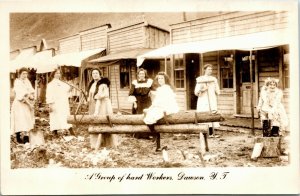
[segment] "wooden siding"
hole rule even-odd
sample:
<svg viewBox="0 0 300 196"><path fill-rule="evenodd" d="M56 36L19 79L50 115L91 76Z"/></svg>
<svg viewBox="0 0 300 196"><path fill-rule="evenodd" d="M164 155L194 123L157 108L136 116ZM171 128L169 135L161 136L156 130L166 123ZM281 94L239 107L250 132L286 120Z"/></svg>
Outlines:
<svg viewBox="0 0 300 196"><path fill-rule="evenodd" d="M144 45L145 48L159 48L169 44L169 39L170 41L169 34L169 33L165 31L163 31L154 27L150 26L145 26L144 29L145 32Z"/></svg>
<svg viewBox="0 0 300 196"><path fill-rule="evenodd" d="M285 89L283 92L283 98L282 102L286 111L286 112L289 118L290 111L289 108L290 101L289 97L290 97L289 89Z"/></svg>
<svg viewBox="0 0 300 196"><path fill-rule="evenodd" d="M111 31L108 32L108 50L110 54L115 53L119 51L122 51L131 49L136 48L140 48L144 47L144 37L143 24L140 24L135 26L131 26L117 30Z"/></svg>
<svg viewBox="0 0 300 196"><path fill-rule="evenodd" d="M76 52L80 51L80 39L79 35L76 35L72 36L65 38L59 40L59 50L60 54L68 53L72 52Z"/></svg>
<svg viewBox="0 0 300 196"><path fill-rule="evenodd" d="M279 61L280 57L279 48L275 48L267 50L262 50L257 52L258 64L258 72L259 86L259 90L264 84L264 82L267 77L270 77L279 78Z"/></svg>
<svg viewBox="0 0 300 196"><path fill-rule="evenodd" d="M112 105L113 108L116 109L118 108L118 99L119 101L119 108L122 109L131 109L132 106L130 102L128 102L128 97L129 89L120 89L120 83L119 68L120 68L119 64L115 64L115 65L110 66L109 77L111 82L110 89L110 94Z"/></svg>
<svg viewBox="0 0 300 196"><path fill-rule="evenodd" d="M234 98L234 94L233 90L231 91L225 91L221 90L220 95L218 97L218 111L223 114L230 115L230 114L234 114L234 105L235 101Z"/></svg>
<svg viewBox="0 0 300 196"><path fill-rule="evenodd" d="M203 56L203 65L207 64L211 64L213 67L212 74L214 77L218 77L218 51L215 51L213 52L204 53ZM200 75L203 75L203 67L201 67L201 72L202 74Z"/></svg>
<svg viewBox="0 0 300 196"><path fill-rule="evenodd" d="M176 90L176 100L178 105L181 111L182 110L187 110L186 97L186 90Z"/></svg>
<svg viewBox="0 0 300 196"><path fill-rule="evenodd" d="M278 12L270 11L265 12L235 12L197 20L175 25L172 26L172 43L181 43L213 39L231 36L247 34L273 30L286 28L288 24L288 14L286 11Z"/></svg>
<svg viewBox="0 0 300 196"><path fill-rule="evenodd" d="M95 28L80 32L81 46L81 50L89 50L99 48L106 48L107 46L107 32L108 26L100 26L102 27Z"/></svg>

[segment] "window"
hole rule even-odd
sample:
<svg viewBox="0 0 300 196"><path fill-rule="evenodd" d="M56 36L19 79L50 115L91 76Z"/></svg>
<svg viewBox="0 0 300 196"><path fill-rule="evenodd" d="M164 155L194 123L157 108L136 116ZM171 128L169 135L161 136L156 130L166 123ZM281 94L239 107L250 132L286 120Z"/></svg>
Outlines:
<svg viewBox="0 0 300 196"><path fill-rule="evenodd" d="M283 63L284 61L283 68L283 88L288 88L290 87L289 68L289 54L287 53L288 54L284 54L283 59L284 57Z"/></svg>
<svg viewBox="0 0 300 196"><path fill-rule="evenodd" d="M175 59L174 74L175 88L184 88L185 86L184 82L185 80L185 73L183 59L183 54L178 54L180 55L175 55Z"/></svg>
<svg viewBox="0 0 300 196"><path fill-rule="evenodd" d="M129 63L128 62L124 60L120 65L120 86L121 90L123 88L129 88L130 84L130 67L131 67Z"/></svg>
<svg viewBox="0 0 300 196"><path fill-rule="evenodd" d="M233 88L233 55L231 55L229 56L223 57L220 62L221 62L220 69L220 77L221 88Z"/></svg>

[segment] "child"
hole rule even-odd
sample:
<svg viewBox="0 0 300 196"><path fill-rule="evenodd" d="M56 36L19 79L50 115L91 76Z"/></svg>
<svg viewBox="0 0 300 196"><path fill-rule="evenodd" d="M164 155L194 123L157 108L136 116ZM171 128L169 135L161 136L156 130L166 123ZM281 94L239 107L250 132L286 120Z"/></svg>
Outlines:
<svg viewBox="0 0 300 196"><path fill-rule="evenodd" d="M151 132L155 132L154 128L154 124L160 119L164 117L165 114L168 115L176 113L180 110L177 104L175 96L176 96L171 87L169 77L163 72L159 72L156 77L154 81L158 83L158 87L156 90L154 99L151 106L147 109L144 110L145 114L144 122L148 125ZM158 152L162 150L160 146L160 134L156 132L156 141L157 145L156 150Z"/></svg>
<svg viewBox="0 0 300 196"><path fill-rule="evenodd" d="M278 88L278 84L279 80L272 78L267 78L265 82L265 86L263 87L261 92L257 109L259 112L263 127L263 136L266 137L278 137L279 135L279 131L283 131L287 128L288 124L288 119L283 105L281 102L283 96L282 91ZM270 132L266 129L271 128Z"/></svg>

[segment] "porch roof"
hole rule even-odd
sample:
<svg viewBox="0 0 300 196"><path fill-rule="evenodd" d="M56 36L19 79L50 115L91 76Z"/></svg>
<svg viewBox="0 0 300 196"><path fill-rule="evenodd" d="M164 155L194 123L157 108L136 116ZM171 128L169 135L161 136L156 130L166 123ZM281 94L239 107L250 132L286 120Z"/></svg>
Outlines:
<svg viewBox="0 0 300 196"><path fill-rule="evenodd" d="M83 60L86 59L91 56L99 53L105 50L105 48L99 48L97 49L89 50L77 52L74 52L62 54L57 55L53 57L53 61L54 61L56 65L60 65L71 66L80 67Z"/></svg>
<svg viewBox="0 0 300 196"><path fill-rule="evenodd" d="M164 58L170 55L176 54L191 53L204 53L213 51L224 50L257 50L264 49L281 45L289 44L289 39L290 37L285 30L275 30L273 31L268 31L264 32L241 35L234 36L202 41L184 43L176 44L171 44L157 49L144 54L137 57L137 66L140 67L145 59L155 59Z"/></svg>
<svg viewBox="0 0 300 196"><path fill-rule="evenodd" d="M28 59L34 56L35 52L35 50L24 49L23 51L22 49L19 55L14 58L16 59L11 60L10 63L10 72L14 72L18 69L19 69L24 66L24 62Z"/></svg>
<svg viewBox="0 0 300 196"><path fill-rule="evenodd" d="M142 55L154 49L144 48L135 48L137 49L133 49L124 51L116 52L118 53L109 54L105 56L92 60L88 61L91 63L104 62L117 60L126 59L135 59L140 55Z"/></svg>

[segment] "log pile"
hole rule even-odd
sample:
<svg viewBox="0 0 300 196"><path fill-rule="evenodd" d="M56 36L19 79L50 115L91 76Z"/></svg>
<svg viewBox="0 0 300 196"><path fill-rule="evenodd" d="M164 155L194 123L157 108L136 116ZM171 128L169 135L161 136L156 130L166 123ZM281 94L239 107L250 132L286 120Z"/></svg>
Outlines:
<svg viewBox="0 0 300 196"><path fill-rule="evenodd" d="M109 116L101 115L97 116L89 115L84 115L68 116L68 123L75 124L79 122L82 124L86 124L90 125L90 132L97 133L128 133L145 132L150 131L143 121L144 115L122 115L114 114ZM207 112L203 113L192 111L183 111L178 113L169 115L162 119L158 121L155 127L156 132L177 133L199 133L199 131L205 129L199 123L215 122L219 122L225 119L219 114L212 114Z"/></svg>
<svg viewBox="0 0 300 196"><path fill-rule="evenodd" d="M92 115L73 115L68 117L68 123L73 124L84 124L89 125L89 129L90 139L91 148L98 149L101 142L99 138L100 134L106 133L117 134L135 133L142 132L150 132L149 128L143 121L145 115L126 115L114 114L109 116L101 115L96 116ZM208 151L207 137L206 137L208 130L208 124L202 124L200 123L215 122L219 122L225 119L219 114L204 113L200 113L195 111L183 111L175 114L168 115L163 118L157 122L154 126L154 131L161 133L178 133L195 134L204 133L206 150Z"/></svg>

